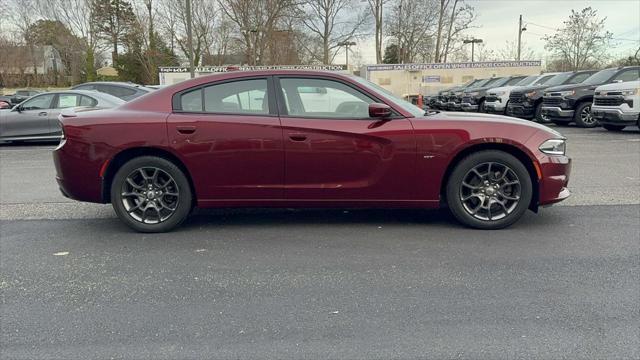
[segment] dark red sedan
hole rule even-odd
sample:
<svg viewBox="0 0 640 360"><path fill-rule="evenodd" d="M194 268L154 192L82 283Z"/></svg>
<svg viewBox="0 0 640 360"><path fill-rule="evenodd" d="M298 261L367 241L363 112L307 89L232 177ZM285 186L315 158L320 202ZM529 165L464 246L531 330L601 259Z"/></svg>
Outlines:
<svg viewBox="0 0 640 360"><path fill-rule="evenodd" d="M544 126L518 119L491 115L452 113L428 113L359 77L335 73L304 71L239 71L197 78L158 90L114 109L68 115L62 118L64 137L54 154L58 183L65 196L82 201L112 204L119 217L135 230L146 232L167 231L179 225L194 207L345 207L432 208L446 204L457 219L468 226L485 229L503 228L516 222L526 210L560 201L570 196L567 187L571 160L565 156L565 139L558 133Z"/></svg>

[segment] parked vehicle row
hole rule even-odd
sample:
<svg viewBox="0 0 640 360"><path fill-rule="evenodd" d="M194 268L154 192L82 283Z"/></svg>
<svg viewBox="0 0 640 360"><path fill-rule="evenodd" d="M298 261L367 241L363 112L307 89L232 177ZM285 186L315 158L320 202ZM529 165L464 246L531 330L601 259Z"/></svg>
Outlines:
<svg viewBox="0 0 640 360"><path fill-rule="evenodd" d="M44 141L48 140L57 141L61 136L61 128L59 124L58 117L63 110L72 108L76 111L85 111L112 108L155 90L156 89L136 84L124 82L92 82L75 85L71 90L47 92L42 92L35 90L17 90L16 94L0 97L0 142L34 140Z"/></svg>
<svg viewBox="0 0 640 360"><path fill-rule="evenodd" d="M635 66L604 69L600 71L592 70L544 74L537 76L516 76L476 80L464 85L439 92L428 104L433 108L451 111L470 111L502 114L541 122L550 121L559 125L574 123L580 127L596 127L601 121L608 124L606 128L615 129L638 123L637 114L638 101L631 99L638 94L637 86L632 83L640 79L640 67ZM598 94L598 106L594 112L592 106L599 86L613 84L603 89L604 94Z"/></svg>

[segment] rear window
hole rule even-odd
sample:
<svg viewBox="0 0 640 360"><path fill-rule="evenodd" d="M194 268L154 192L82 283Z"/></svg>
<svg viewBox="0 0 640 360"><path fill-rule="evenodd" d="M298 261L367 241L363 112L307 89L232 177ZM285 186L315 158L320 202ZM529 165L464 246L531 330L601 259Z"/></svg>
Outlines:
<svg viewBox="0 0 640 360"><path fill-rule="evenodd" d="M182 94L180 97L181 110L188 112L199 112L203 111L202 100L202 89L198 89Z"/></svg>

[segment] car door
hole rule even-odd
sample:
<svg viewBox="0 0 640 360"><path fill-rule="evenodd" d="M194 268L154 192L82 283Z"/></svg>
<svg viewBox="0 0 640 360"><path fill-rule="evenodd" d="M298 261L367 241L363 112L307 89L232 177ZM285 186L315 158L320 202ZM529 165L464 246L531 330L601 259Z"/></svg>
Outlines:
<svg viewBox="0 0 640 360"><path fill-rule="evenodd" d="M1 127L2 137L11 138L29 137L46 136L50 134L49 115L55 94L42 94L33 97L27 100L18 106L14 107L8 114L2 118Z"/></svg>
<svg viewBox="0 0 640 360"><path fill-rule="evenodd" d="M199 201L253 200L262 199L283 199L284 157L282 131L275 106L275 100L272 95L272 77L251 77L228 81L216 82L183 91L173 96L173 112L168 119L168 130L170 143L177 153L181 154L193 178Z"/></svg>
<svg viewBox="0 0 640 360"><path fill-rule="evenodd" d="M355 86L341 80L317 77L282 76L278 78L279 104L285 144L285 198L289 200L312 200L322 201L361 200L365 202L380 200L413 200L415 185L416 144L411 122L398 114L389 119L369 118L368 104L380 101Z"/></svg>

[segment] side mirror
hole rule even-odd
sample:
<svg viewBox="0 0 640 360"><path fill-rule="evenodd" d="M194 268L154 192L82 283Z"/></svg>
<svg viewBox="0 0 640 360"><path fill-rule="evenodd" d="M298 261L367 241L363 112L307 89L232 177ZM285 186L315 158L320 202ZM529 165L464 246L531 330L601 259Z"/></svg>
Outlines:
<svg viewBox="0 0 640 360"><path fill-rule="evenodd" d="M386 118L390 116L391 116L392 112L391 108L388 105L379 103L371 103L368 108L369 112L369 116L372 118Z"/></svg>
<svg viewBox="0 0 640 360"><path fill-rule="evenodd" d="M615 79L617 80L613 80L612 83L621 83L624 81L620 79Z"/></svg>
<svg viewBox="0 0 640 360"><path fill-rule="evenodd" d="M14 106L12 110L12 111L16 111L20 113L23 110L22 105L18 104L19 105Z"/></svg>

